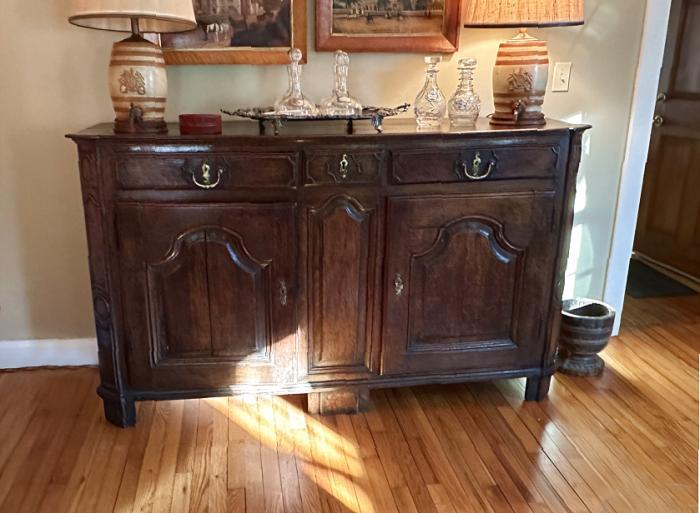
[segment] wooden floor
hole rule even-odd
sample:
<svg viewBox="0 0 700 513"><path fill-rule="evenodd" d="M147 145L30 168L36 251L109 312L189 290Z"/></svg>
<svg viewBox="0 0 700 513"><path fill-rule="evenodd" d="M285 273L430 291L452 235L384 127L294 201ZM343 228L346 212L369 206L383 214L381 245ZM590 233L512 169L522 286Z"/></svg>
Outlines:
<svg viewBox="0 0 700 513"><path fill-rule="evenodd" d="M522 403L523 382L519 380L482 384L373 391L371 412L353 416L320 417L304 414L301 397L243 397L139 404L137 428L120 430L106 423L94 391L98 376L94 369L21 371L0 374L0 513L127 512L243 512L508 513L582 512L679 513L697 511L698 399L698 353L700 349L700 296L682 298L628 300L622 334L605 350L606 372L600 379L575 379L557 375L548 400L540 403Z"/></svg>

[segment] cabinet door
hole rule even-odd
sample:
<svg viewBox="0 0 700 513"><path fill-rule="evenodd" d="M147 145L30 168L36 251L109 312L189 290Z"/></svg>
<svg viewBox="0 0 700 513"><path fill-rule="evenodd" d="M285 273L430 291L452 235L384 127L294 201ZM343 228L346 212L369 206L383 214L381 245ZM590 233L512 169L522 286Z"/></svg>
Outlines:
<svg viewBox="0 0 700 513"><path fill-rule="evenodd" d="M305 212L306 282L308 309L308 380L342 379L347 373L356 376L371 373L371 355L374 326L377 322L375 313L378 309L374 299L374 291L379 288L377 271L377 203L376 192L367 194L322 196L319 200L313 200Z"/></svg>
<svg viewBox="0 0 700 513"><path fill-rule="evenodd" d="M123 204L118 209L125 333L130 383L135 388L151 389L166 388L177 390L220 387L242 383L250 384L292 382L295 376L294 357L296 324L294 288L295 250L294 205L149 205Z"/></svg>
<svg viewBox="0 0 700 513"><path fill-rule="evenodd" d="M452 197L390 199L388 211L388 244L385 283L385 310L382 359L382 373L400 374L539 367L543 356L546 318L552 285L555 246L553 219L553 193L522 194Z"/></svg>

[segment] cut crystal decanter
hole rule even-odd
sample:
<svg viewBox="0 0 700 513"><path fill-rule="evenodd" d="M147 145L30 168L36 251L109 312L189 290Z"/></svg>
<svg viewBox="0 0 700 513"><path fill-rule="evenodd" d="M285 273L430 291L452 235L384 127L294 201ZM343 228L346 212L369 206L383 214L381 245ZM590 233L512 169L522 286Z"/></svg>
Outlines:
<svg viewBox="0 0 700 513"><path fill-rule="evenodd" d="M446 100L437 83L438 64L443 60L438 55L424 58L426 65L426 77L424 86L416 98L414 105L414 110L416 118L416 122L419 128L438 127L445 115L446 109Z"/></svg>
<svg viewBox="0 0 700 513"><path fill-rule="evenodd" d="M347 87L347 83L349 67L349 57L347 53L337 49L335 53L334 80L334 88L331 96L325 99L321 102L320 109L322 114L330 116L347 116L360 115L362 112L362 105L356 99L349 95Z"/></svg>
<svg viewBox="0 0 700 513"><path fill-rule="evenodd" d="M474 126L479 115L481 104L480 98L474 91L473 78L477 63L476 59L472 58L458 60L459 80L458 87L448 103L448 113L451 126L456 127L465 127Z"/></svg>
<svg viewBox="0 0 700 513"><path fill-rule="evenodd" d="M301 70L302 66L300 63L302 56L302 51L296 48L292 48L289 52L290 64L288 65L289 87L284 96L275 103L275 113L290 116L296 116L300 117L313 116L318 113L316 106L304 96L301 90Z"/></svg>

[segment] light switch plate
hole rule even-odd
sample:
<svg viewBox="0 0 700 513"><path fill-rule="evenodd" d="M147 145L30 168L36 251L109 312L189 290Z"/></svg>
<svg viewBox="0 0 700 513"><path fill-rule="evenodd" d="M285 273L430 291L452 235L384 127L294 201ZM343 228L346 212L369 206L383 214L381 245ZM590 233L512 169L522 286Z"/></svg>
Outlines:
<svg viewBox="0 0 700 513"><path fill-rule="evenodd" d="M572 63L570 62L557 62L554 67L552 91L555 92L568 92L570 80Z"/></svg>

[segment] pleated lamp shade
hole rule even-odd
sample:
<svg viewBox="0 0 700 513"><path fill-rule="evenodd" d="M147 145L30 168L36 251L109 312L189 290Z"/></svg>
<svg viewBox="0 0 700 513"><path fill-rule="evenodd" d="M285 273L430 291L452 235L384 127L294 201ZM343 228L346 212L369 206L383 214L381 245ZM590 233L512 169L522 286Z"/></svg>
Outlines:
<svg viewBox="0 0 700 513"><path fill-rule="evenodd" d="M190 30L196 27L195 17L192 0L73 0L69 21L73 24L88 28L125 32L131 32L131 20L136 18L139 22L140 32L155 33L177 32Z"/></svg>
<svg viewBox="0 0 700 513"><path fill-rule="evenodd" d="M584 23L583 0L466 0L464 23L465 27L543 27L581 25Z"/></svg>

